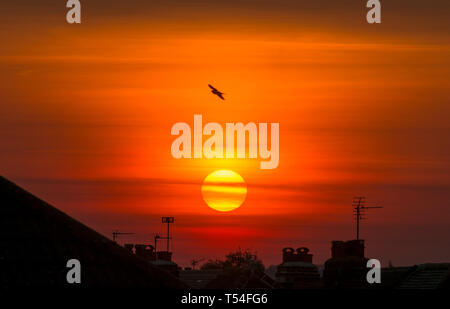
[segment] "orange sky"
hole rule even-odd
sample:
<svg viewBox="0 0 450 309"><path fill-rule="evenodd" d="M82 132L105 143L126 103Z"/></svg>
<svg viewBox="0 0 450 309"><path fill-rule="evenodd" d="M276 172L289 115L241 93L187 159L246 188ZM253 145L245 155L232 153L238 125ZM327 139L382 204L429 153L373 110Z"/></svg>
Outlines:
<svg viewBox="0 0 450 309"><path fill-rule="evenodd" d="M258 251L266 264L278 263L284 246L309 246L319 264L329 257L330 240L353 238L351 202L354 195L366 195L369 202L385 207L371 213L362 230L371 257L402 264L450 259L448 244L450 191L449 94L450 59L449 22L438 18L450 9L448 3L437 1L435 8L415 0L408 5L385 5L382 25L367 25L364 20L364 7L343 1L341 7L327 0L319 4L262 1L257 5L250 1L215 4L203 1L148 4L140 1L102 6L103 1L83 5L82 25L69 25L64 22L65 7L45 2L41 4L19 1L6 4L1 14L6 23L1 30L0 65L0 173L108 236L113 229L130 230L138 234L127 241L147 241L152 233L162 231L159 221L162 215L175 215L174 240L175 259L185 266L194 257L216 257L240 246ZM276 170L259 170L259 160L175 160L170 153L170 128L176 122L193 123L193 114L203 114L203 122L280 122L280 164ZM228 214L216 213L203 203L200 188L201 181L211 172L224 167L242 174L249 188L244 206ZM226 93L226 101L220 101L208 91L208 82ZM418 243L426 249L417 252Z"/></svg>

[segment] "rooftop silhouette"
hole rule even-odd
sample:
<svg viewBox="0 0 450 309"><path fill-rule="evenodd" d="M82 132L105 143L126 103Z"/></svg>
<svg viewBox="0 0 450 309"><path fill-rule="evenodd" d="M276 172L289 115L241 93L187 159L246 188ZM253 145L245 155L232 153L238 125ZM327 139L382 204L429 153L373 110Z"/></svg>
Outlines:
<svg viewBox="0 0 450 309"><path fill-rule="evenodd" d="M132 254L126 249L79 222L47 203L0 176L0 239L2 246L0 253L0 260L4 266L0 278L0 287L23 286L67 286L66 276L68 269L65 265L69 259L78 259L81 264L81 282L84 287L108 286L121 287L178 288L186 287L186 285L170 274L149 263L144 259Z"/></svg>

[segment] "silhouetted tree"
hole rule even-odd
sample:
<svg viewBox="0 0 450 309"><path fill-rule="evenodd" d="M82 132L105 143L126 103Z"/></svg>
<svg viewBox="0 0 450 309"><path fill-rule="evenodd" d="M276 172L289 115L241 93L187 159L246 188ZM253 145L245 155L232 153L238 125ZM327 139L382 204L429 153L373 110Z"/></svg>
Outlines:
<svg viewBox="0 0 450 309"><path fill-rule="evenodd" d="M224 267L224 262L220 260L216 259L216 260L209 259L208 261L204 263L201 267L202 270L221 269L225 268Z"/></svg>
<svg viewBox="0 0 450 309"><path fill-rule="evenodd" d="M224 271L243 270L259 271L264 272L264 266L262 263L262 261L257 258L257 255L248 250L243 250L239 247L238 250L234 252L231 252L225 256L225 260L215 260L209 259L206 263L202 265L201 269L223 269Z"/></svg>
<svg viewBox="0 0 450 309"><path fill-rule="evenodd" d="M237 251L231 252L225 256L225 260L210 260L202 265L201 269L222 269L223 273L214 280L208 284L207 288L238 288L247 285L250 279L260 276L264 271L264 266L261 260L257 259L257 255L248 250L241 250L240 247Z"/></svg>

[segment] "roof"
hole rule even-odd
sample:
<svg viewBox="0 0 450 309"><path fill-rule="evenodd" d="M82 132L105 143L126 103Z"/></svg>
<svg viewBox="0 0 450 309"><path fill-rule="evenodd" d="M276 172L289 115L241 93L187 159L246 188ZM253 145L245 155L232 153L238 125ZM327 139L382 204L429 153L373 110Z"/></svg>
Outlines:
<svg viewBox="0 0 450 309"><path fill-rule="evenodd" d="M415 268L414 272L411 273L397 288L404 289L436 289L441 287L450 277L450 263L429 263L425 264L422 264Z"/></svg>
<svg viewBox="0 0 450 309"><path fill-rule="evenodd" d="M218 275L222 273L221 269L214 269L210 270L185 270L180 272L180 279L188 285L193 288L203 288L210 282L215 279Z"/></svg>
<svg viewBox="0 0 450 309"><path fill-rule="evenodd" d="M0 252L0 263L4 265L0 279L0 287L17 286L67 286L66 277L67 271L66 264L69 259L78 259L81 264L81 286L139 287L162 288L185 288L184 284L175 277L164 271L157 268L141 258L133 255L127 250L47 203L0 176L0 241L2 245Z"/></svg>
<svg viewBox="0 0 450 309"><path fill-rule="evenodd" d="M294 261L290 262L285 262L278 266L285 267L297 267L312 268L316 269L317 268L314 264L305 262L297 261Z"/></svg>

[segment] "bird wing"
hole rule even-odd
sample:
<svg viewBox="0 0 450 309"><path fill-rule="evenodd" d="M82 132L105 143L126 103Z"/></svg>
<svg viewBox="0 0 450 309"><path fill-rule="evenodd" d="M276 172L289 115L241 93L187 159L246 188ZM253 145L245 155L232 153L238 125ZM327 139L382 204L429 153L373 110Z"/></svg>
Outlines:
<svg viewBox="0 0 450 309"><path fill-rule="evenodd" d="M223 96L223 93L219 92L215 94L217 94L222 100L225 100Z"/></svg>
<svg viewBox="0 0 450 309"><path fill-rule="evenodd" d="M211 85L209 83L208 85L212 90L216 91L218 90Z"/></svg>

